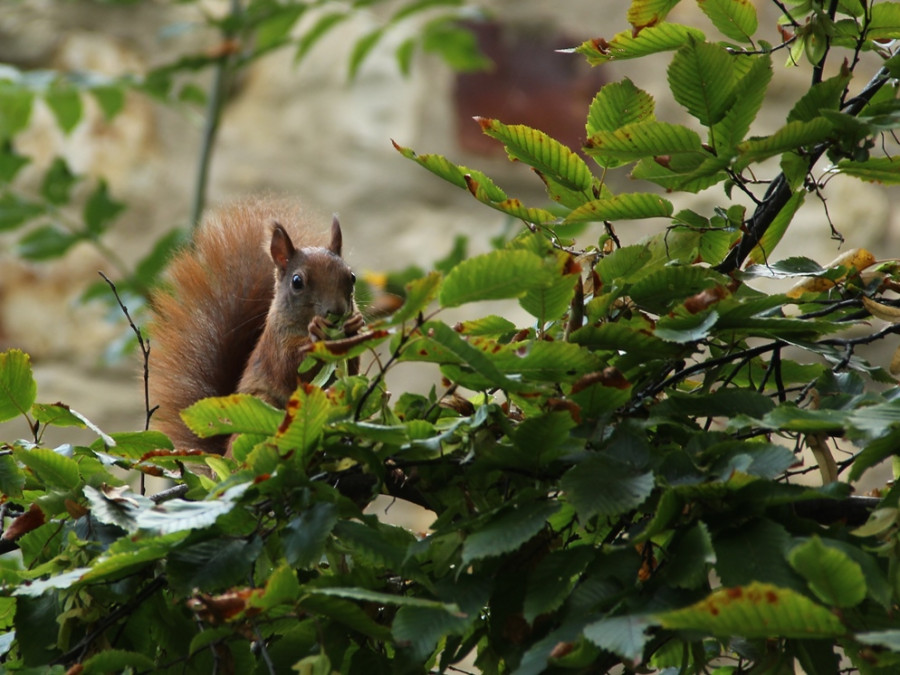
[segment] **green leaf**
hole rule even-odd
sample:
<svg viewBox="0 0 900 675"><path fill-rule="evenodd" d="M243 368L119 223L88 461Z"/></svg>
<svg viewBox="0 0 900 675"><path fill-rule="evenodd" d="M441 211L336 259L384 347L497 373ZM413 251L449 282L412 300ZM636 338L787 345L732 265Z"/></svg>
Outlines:
<svg viewBox="0 0 900 675"><path fill-rule="evenodd" d="M451 15L427 23L422 32L422 47L427 52L437 54L456 72L473 72L489 70L494 63L480 51L477 39L473 32L457 20L455 16Z"/></svg>
<svg viewBox="0 0 900 675"><path fill-rule="evenodd" d="M125 209L125 205L110 198L106 182L101 180L86 202L83 212L83 217L87 231L95 236L103 233L109 224Z"/></svg>
<svg viewBox="0 0 900 675"><path fill-rule="evenodd" d="M462 364L466 364L493 386L499 387L506 391L517 391L521 389L520 382L512 380L502 373L496 364L496 358L491 358L480 349L470 344L451 328L445 324L440 323L428 324L429 338L458 358Z"/></svg>
<svg viewBox="0 0 900 675"><path fill-rule="evenodd" d="M17 154L10 148L5 149L0 146L0 184L10 182L15 178L19 171L31 161L29 157L24 156ZM2 113L0 113L0 123L2 123Z"/></svg>
<svg viewBox="0 0 900 675"><path fill-rule="evenodd" d="M75 460L47 448L34 447L29 449L15 448L13 451L15 458L33 472L37 479L47 488L59 488L65 490L75 489L80 483L78 464Z"/></svg>
<svg viewBox="0 0 900 675"><path fill-rule="evenodd" d="M851 79L851 73L847 70L814 85L803 94L788 114L786 121L791 122L796 121L809 122L820 116L824 110L839 110L844 91Z"/></svg>
<svg viewBox="0 0 900 675"><path fill-rule="evenodd" d="M639 305L657 313L663 312L671 307L672 303L682 302L687 298L715 286L726 286L729 282L728 278L706 267L696 266L673 265L666 267L662 267L638 280L631 288L631 298Z"/></svg>
<svg viewBox="0 0 900 675"><path fill-rule="evenodd" d="M18 252L20 256L28 260L40 261L59 257L66 253L69 249L81 240L79 236L63 230L54 225L44 225L31 231L18 242Z"/></svg>
<svg viewBox="0 0 900 675"><path fill-rule="evenodd" d="M633 0L627 12L627 20L638 30L661 23L667 16L670 11L678 4L680 0Z"/></svg>
<svg viewBox="0 0 900 675"><path fill-rule="evenodd" d="M887 3L873 3L870 9L871 13L870 18L865 35L868 40L890 40L900 38L900 6L892 2Z"/></svg>
<svg viewBox="0 0 900 675"><path fill-rule="evenodd" d="M125 103L125 90L123 86L115 85L93 87L90 91L91 95L94 97L104 114L107 121L111 120L123 110Z"/></svg>
<svg viewBox="0 0 900 675"><path fill-rule="evenodd" d="M710 126L720 121L735 100L735 72L732 58L722 47L704 42L698 42L690 39L676 53L667 71L668 81L673 97L705 126Z"/></svg>
<svg viewBox="0 0 900 675"><path fill-rule="evenodd" d="M601 455L592 454L576 464L564 474L560 481L560 485L584 522L596 515L613 516L624 513L641 505L652 493L655 483L653 473L641 473L626 465L614 462Z"/></svg>
<svg viewBox="0 0 900 675"><path fill-rule="evenodd" d="M301 384L288 401L285 412L285 416L279 427L274 439L276 446L283 452L296 451L300 457L301 464L305 464L311 453L318 445L323 433L332 406L321 388L306 384Z"/></svg>
<svg viewBox="0 0 900 675"><path fill-rule="evenodd" d="M83 668L81 672L85 675L100 674L112 672L123 672L133 670L154 670L156 666L155 661L142 653L117 649L106 649L92 656L83 662Z"/></svg>
<svg viewBox="0 0 900 675"><path fill-rule="evenodd" d="M83 110L81 98L79 92L65 85L53 85L43 98L53 113L60 128L67 134L72 131L82 118Z"/></svg>
<svg viewBox="0 0 900 675"><path fill-rule="evenodd" d="M711 130L711 136L715 147L720 156L729 156L733 154L736 147L745 138L763 103L773 74L771 57L767 55L754 59L751 66L735 85L735 91L739 93L740 99L739 104L733 105L724 116Z"/></svg>
<svg viewBox="0 0 900 675"><path fill-rule="evenodd" d="M250 395L242 394L234 394L226 397L203 399L181 412L181 416L188 428L200 437L206 437L224 434L244 433L270 436L274 434L283 418L283 412Z"/></svg>
<svg viewBox="0 0 900 675"><path fill-rule="evenodd" d="M661 317L653 331L655 336L667 342L679 344L686 344L704 339L708 336L720 318L718 313L714 310L692 314L682 314L676 315L672 314Z"/></svg>
<svg viewBox="0 0 900 675"><path fill-rule="evenodd" d="M333 28L338 24L351 16L350 13L342 11L328 13L321 15L312 27L302 35L298 42L297 49L294 56L294 64L299 63L317 42L322 38Z"/></svg>
<svg viewBox="0 0 900 675"><path fill-rule="evenodd" d="M647 629L657 624L650 615L629 615L606 618L589 624L584 629L584 636L595 645L616 654L629 661L639 662L645 645L649 637L646 633Z"/></svg>
<svg viewBox="0 0 900 675"><path fill-rule="evenodd" d="M464 541L462 553L462 564L466 566L477 560L499 556L516 550L545 528L547 519L557 512L560 506L558 502L535 501L524 505L516 505L504 510L485 525L469 534Z"/></svg>
<svg viewBox="0 0 900 675"><path fill-rule="evenodd" d="M77 182L78 178L72 173L64 159L60 157L56 157L49 168L45 173L41 188L41 193L44 198L51 203L57 205L68 203L72 186Z"/></svg>
<svg viewBox="0 0 900 675"><path fill-rule="evenodd" d="M320 502L314 504L288 523L282 532L281 537L286 561L294 568L306 568L318 563L322 555L327 537L333 529L338 519L337 508L332 504Z"/></svg>
<svg viewBox="0 0 900 675"><path fill-rule="evenodd" d="M541 131L522 125L505 125L497 120L478 117L476 119L485 134L502 142L511 160L520 160L571 190L587 192L591 187L594 177L587 165L576 153Z"/></svg>
<svg viewBox="0 0 900 675"><path fill-rule="evenodd" d="M758 19L756 9L751 0L698 0L698 6L709 18L718 30L727 37L737 42L750 43L758 27Z"/></svg>
<svg viewBox="0 0 900 675"><path fill-rule="evenodd" d="M586 143L585 151L603 165L604 161L611 159L617 161L632 161L648 157L684 154L695 155L699 158L705 158L706 154L702 149L700 139L696 132L684 126L652 120L626 125L614 131L601 131L591 136Z"/></svg>
<svg viewBox="0 0 900 675"><path fill-rule="evenodd" d="M405 302L392 316L390 320L391 324L399 324L413 319L427 308L429 304L436 296L441 287L443 277L440 272L434 271L426 276L408 283L405 287Z"/></svg>
<svg viewBox="0 0 900 675"><path fill-rule="evenodd" d="M795 191L782 209L778 213L757 244L751 251L748 256L749 261L756 264L767 264L769 258L782 238L796 213L805 200L806 189Z"/></svg>
<svg viewBox="0 0 900 675"><path fill-rule="evenodd" d="M900 159L893 157L874 157L864 161L844 159L839 161L836 166L836 171L841 173L859 178L866 181L882 183L888 185L900 183Z"/></svg>
<svg viewBox="0 0 900 675"><path fill-rule="evenodd" d="M716 570L723 584L730 586L739 586L758 581L801 590L806 587L785 560L786 549L791 545L791 538L784 526L769 519L762 518L742 523L741 526L715 536L714 547L717 560Z"/></svg>
<svg viewBox="0 0 900 675"><path fill-rule="evenodd" d="M140 511L136 520L138 528L160 534L166 534L190 530L202 529L213 525L220 516L230 512L235 506L237 501L251 485L245 483L232 486L220 496L200 502L195 502L178 499L169 500L156 505L152 508Z"/></svg>
<svg viewBox="0 0 900 675"><path fill-rule="evenodd" d="M626 78L621 81L604 85L596 95L591 103L585 128L588 137L602 131L613 131L629 124L654 120L654 100L650 94L636 87L630 79Z"/></svg>
<svg viewBox="0 0 900 675"><path fill-rule="evenodd" d="M609 198L590 201L569 213L564 220L563 224L582 222L596 222L659 217L670 217L673 211L673 206L671 202L657 195L649 193L626 193L615 195Z"/></svg>
<svg viewBox="0 0 900 675"><path fill-rule="evenodd" d="M534 279L543 277L544 261L534 253L524 250L498 250L464 261L450 271L445 280L439 296L441 305L445 307L455 307L474 301L518 298L534 285Z"/></svg>
<svg viewBox="0 0 900 675"><path fill-rule="evenodd" d="M20 415L26 415L35 401L37 386L32 373L29 355L17 349L12 349L0 354L0 422L6 421Z"/></svg>
<svg viewBox="0 0 900 675"><path fill-rule="evenodd" d="M829 605L844 608L855 606L862 602L866 595L866 582L860 565L840 550L824 545L819 536L813 536L804 543L792 549L788 555L788 559L792 567L807 580L810 588L819 600Z"/></svg>
<svg viewBox="0 0 900 675"><path fill-rule="evenodd" d="M694 605L686 608L659 613L653 617L665 628L679 630L691 630L724 637L742 636L748 638L824 638L842 636L847 630L833 613L795 591L760 582L754 582L749 585L720 589Z"/></svg>
<svg viewBox="0 0 900 675"><path fill-rule="evenodd" d="M409 645L415 658L421 661L427 660L444 637L462 633L476 618L446 611L438 608L407 606L403 606L396 612L391 629L393 638L401 644Z"/></svg>
<svg viewBox="0 0 900 675"><path fill-rule="evenodd" d="M33 105L34 94L16 83L0 80L0 142L5 142L28 126Z"/></svg>
<svg viewBox="0 0 900 675"><path fill-rule="evenodd" d="M247 541L240 539L227 540L216 538L177 548L166 557L166 572L170 585L185 592L190 592L196 589L211 591L243 583L250 572L262 548L262 540L258 537L254 537Z"/></svg>
<svg viewBox="0 0 900 675"><path fill-rule="evenodd" d="M678 49L691 38L700 41L706 39L702 31L692 27L671 23L664 23L644 28L635 35L632 31L624 31L615 35L609 42L601 38L588 41L573 50L585 56L591 65L598 65L614 60L632 59L656 53Z"/></svg>
<svg viewBox="0 0 900 675"><path fill-rule="evenodd" d="M0 455L0 493L14 499L21 497L26 477L15 460L11 455Z"/></svg>
<svg viewBox="0 0 900 675"><path fill-rule="evenodd" d="M358 39L353 46L350 57L349 62L348 76L351 81L355 79L364 61L384 35L384 28L380 27L362 36Z"/></svg>
<svg viewBox="0 0 900 675"><path fill-rule="evenodd" d="M737 170L742 170L755 162L809 145L819 143L827 139L832 130L832 124L822 116L807 122L798 121L790 122L770 136L759 138L750 139L738 145L740 155L735 164Z"/></svg>
<svg viewBox="0 0 900 675"><path fill-rule="evenodd" d="M257 50L266 50L279 46L285 42L294 26L307 7L307 5L295 4L280 6L274 6L272 13L256 25L255 37Z"/></svg>
<svg viewBox="0 0 900 675"><path fill-rule="evenodd" d="M30 220L44 213L44 207L39 204L26 201L12 192L9 192L0 196L0 232L13 229Z"/></svg>
<svg viewBox="0 0 900 675"><path fill-rule="evenodd" d="M851 483L857 481L867 469L894 455L900 441L900 429L894 429L889 433L868 443L854 459L848 478Z"/></svg>
<svg viewBox="0 0 900 675"><path fill-rule="evenodd" d="M591 549L587 547L578 547L573 549L552 551L539 561L529 576L527 589L523 605L523 615L526 621L532 624L537 617L557 609L567 599L580 575L593 558Z"/></svg>

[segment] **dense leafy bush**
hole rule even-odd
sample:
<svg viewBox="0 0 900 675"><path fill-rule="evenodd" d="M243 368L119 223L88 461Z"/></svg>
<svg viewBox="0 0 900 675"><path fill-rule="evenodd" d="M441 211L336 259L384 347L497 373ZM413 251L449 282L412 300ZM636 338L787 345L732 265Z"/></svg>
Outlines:
<svg viewBox="0 0 900 675"><path fill-rule="evenodd" d="M483 173L397 145L400 153L525 225L509 242L487 254L447 264L406 284L404 304L349 348L351 356L381 345L387 352L363 375L299 387L286 413L241 396L199 402L184 417L200 433L237 433L233 460L176 451L156 432L101 434L91 447L41 447L43 427L87 423L62 405L38 405L27 356L13 350L0 357L0 420L23 416L34 436L0 452L0 481L8 523L2 542L20 548L21 558L4 559L0 647L8 669L153 672L444 672L470 654L483 672L604 672L618 666L673 672L791 672L798 663L807 673L894 672L900 657L897 488L887 487L877 499L853 498L850 483L893 454L900 437L900 390L890 372L861 358L856 349L898 333L898 265L856 248L825 268L807 258L778 259L775 248L803 200L817 198L834 172L892 184L900 179L891 130L900 124L895 84L900 62L886 42L900 36L900 3L851 0L781 2L783 43L774 47L758 39L756 11L750 0L699 0L719 36L665 20L678 0L633 0L627 30L574 49L595 63L673 51L667 73L672 96L693 118L684 124L656 119L653 98L630 79L604 86L587 112L585 158L538 131L485 118L478 123L546 185L551 205L529 206L509 196ZM777 68L776 58L810 64L811 82L780 129L764 137L750 133ZM427 533L413 533L362 512L378 492L419 504L436 515ZM442 386L428 394L386 393L383 375L401 361L440 371ZM110 471L114 467L173 478L177 495L141 496ZM671 192L718 189L719 205L708 213L675 209L656 186ZM521 325L499 315L479 316L477 301L513 298L532 319ZM614 224L643 217L659 224L659 233L641 241L621 241ZM640 191L614 194L604 179L617 167L628 167ZM318 343L309 356L331 363L347 355L347 344ZM798 279L786 293L767 293L753 287L759 277ZM467 307L473 317L451 327L441 317L454 307ZM826 78L826 63L840 49L845 63ZM861 75L872 55L884 57L883 68ZM819 470L815 486L796 483L811 467ZM815 467L802 465L804 446L815 456ZM190 470L209 466L213 478Z"/></svg>

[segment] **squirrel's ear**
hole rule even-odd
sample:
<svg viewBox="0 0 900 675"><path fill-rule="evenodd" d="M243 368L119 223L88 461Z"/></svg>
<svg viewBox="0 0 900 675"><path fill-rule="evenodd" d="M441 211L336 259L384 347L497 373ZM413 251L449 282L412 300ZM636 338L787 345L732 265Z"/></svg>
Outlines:
<svg viewBox="0 0 900 675"><path fill-rule="evenodd" d="M336 214L333 218L331 230L331 242L328 248L336 255L341 257L342 241L342 235L340 223Z"/></svg>
<svg viewBox="0 0 900 675"><path fill-rule="evenodd" d="M270 246L270 254L278 269L282 271L286 269L289 262L295 253L295 248L287 232L280 224L276 222L273 228Z"/></svg>

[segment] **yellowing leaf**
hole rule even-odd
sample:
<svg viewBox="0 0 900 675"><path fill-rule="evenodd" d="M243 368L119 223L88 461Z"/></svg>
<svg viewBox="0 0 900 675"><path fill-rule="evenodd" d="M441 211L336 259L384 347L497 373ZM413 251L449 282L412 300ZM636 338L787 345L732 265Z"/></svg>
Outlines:
<svg viewBox="0 0 900 675"><path fill-rule="evenodd" d="M891 323L896 323L900 322L900 308L887 305L877 302L865 296L862 299L863 306L868 310L871 315L875 317Z"/></svg>
<svg viewBox="0 0 900 675"><path fill-rule="evenodd" d="M741 636L749 638L802 638L831 637L844 634L847 630L832 612L795 591L766 583L754 582L747 585L720 589L692 606L655 615L664 628L693 630L719 636Z"/></svg>
<svg viewBox="0 0 900 675"><path fill-rule="evenodd" d="M846 272L835 279L818 276L805 279L794 286L785 294L792 299L800 298L805 293L816 293L826 291L846 279L850 274L864 270L876 262L875 256L866 249L859 248L850 250L839 256L827 265L827 269L834 269L840 267L846 268Z"/></svg>

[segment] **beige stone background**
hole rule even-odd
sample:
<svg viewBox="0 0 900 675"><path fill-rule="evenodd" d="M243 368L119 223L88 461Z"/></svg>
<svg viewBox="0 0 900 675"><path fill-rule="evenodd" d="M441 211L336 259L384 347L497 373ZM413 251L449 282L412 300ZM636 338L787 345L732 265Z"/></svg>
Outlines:
<svg viewBox="0 0 900 675"><path fill-rule="evenodd" d="M414 263L427 267L448 252L454 235L469 234L473 252L487 248L487 240L505 228L504 218L403 158L391 147L391 138L420 152L440 152L459 163L483 169L511 194L536 205L544 198L540 183L521 166L510 164L503 155L485 156L471 151L454 106L455 75L434 56L419 55L408 78L399 75L392 51L408 33L394 30L372 55L352 84L346 79L349 45L383 21L383 14L362 11L321 42L298 68L287 50L259 60L240 79L225 110L213 164L209 196L211 205L263 191L299 196L327 225L331 212L339 212L344 226L345 256L360 271L398 269ZM104 356L125 331L101 306L79 304L77 297L99 270L114 271L92 247L81 246L60 262L25 265L14 257L12 236L0 237L0 348L17 347L31 353L39 385L39 401L66 401L108 431L132 430L143 426L143 403L136 360L111 362ZM164 231L187 224L202 129L202 111L188 106L167 107L133 93L124 112L108 124L88 97L85 118L69 136L62 135L45 107L37 106L30 129L17 140L19 150L36 160L22 174L23 185L34 187L54 156L62 154L75 171L108 179L113 196L129 205L107 240L127 265L141 258ZM179 53L216 44L216 36L189 28L199 20L195 7L160 1L121 5L75 0L24 0L0 3L0 61L23 69L44 68L105 73L144 72ZM627 76L657 97L659 118L682 122L684 113L666 96L665 68L670 56L606 66L589 74L577 55L556 54L540 35L570 46L626 29L627 0L490 0L483 3L507 32L501 42L529 46L536 63L574 71L570 109L582 120L593 92L578 84L598 76L610 81ZM882 259L896 256L895 191L838 177L827 185L828 206L833 222L848 240L844 247L865 246ZM824 263L839 254L821 206L810 198L776 257L803 254ZM761 134L776 130L805 86L809 69L785 68L779 55L770 97L752 132ZM541 92L518 91L520 108L538 115L561 97ZM721 194L714 189L703 195L678 197L675 203L710 215ZM685 0L670 16L716 33L691 1ZM772 3L759 0L762 39L778 42ZM617 231L624 243L633 243L661 223L622 224ZM0 427L4 438L28 435L17 420ZM597 240L598 230L584 233L585 244ZM225 3L209 2L209 11L221 11ZM628 188L628 178L615 177L616 186ZM871 63L859 73L875 73Z"/></svg>

